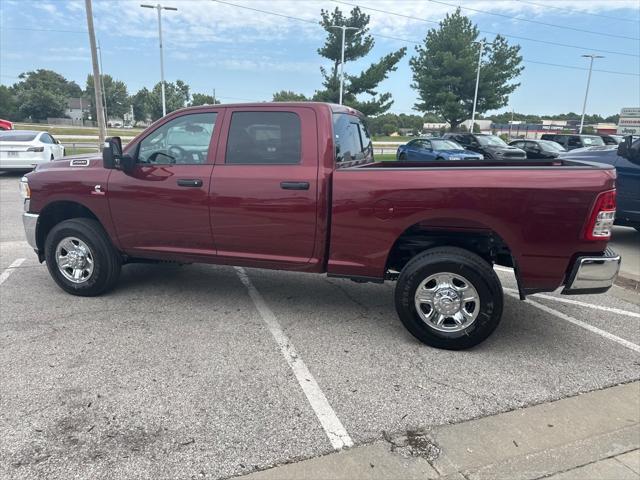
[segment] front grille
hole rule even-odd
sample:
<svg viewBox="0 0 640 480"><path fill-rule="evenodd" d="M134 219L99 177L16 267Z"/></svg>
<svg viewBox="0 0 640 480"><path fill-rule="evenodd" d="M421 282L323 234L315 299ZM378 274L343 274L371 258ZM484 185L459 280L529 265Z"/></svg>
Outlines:
<svg viewBox="0 0 640 480"><path fill-rule="evenodd" d="M525 154L518 152L504 152L504 154L503 156L507 158L525 158L526 156Z"/></svg>

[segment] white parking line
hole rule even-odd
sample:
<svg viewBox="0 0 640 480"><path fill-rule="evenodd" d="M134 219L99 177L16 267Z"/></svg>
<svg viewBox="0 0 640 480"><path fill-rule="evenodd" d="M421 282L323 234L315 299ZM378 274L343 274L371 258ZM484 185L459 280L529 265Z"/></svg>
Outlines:
<svg viewBox="0 0 640 480"><path fill-rule="evenodd" d="M17 259L8 267L0 274L0 285L6 280L7 280L14 270L20 266L25 260L25 258L20 258L18 259Z"/></svg>
<svg viewBox="0 0 640 480"><path fill-rule="evenodd" d="M597 334L602 336L636 352L640 353L640 346L634 343L617 336L577 319L530 299L527 299L525 303L529 304L556 317L566 321ZM509 291L505 291L506 294L514 298L519 299L518 294Z"/></svg>
<svg viewBox="0 0 640 480"><path fill-rule="evenodd" d="M640 314L621 309L592 304L570 299L566 298L555 297L550 295L540 294L535 294L535 298L539 298L544 299L555 301L562 303L570 304L593 309L614 313L621 315L637 318L640 318ZM503 287L503 290L507 292L518 293L518 290L514 289Z"/></svg>
<svg viewBox="0 0 640 480"><path fill-rule="evenodd" d="M353 446L353 442L346 430L337 416L314 378L288 338L284 333L276 317L266 303L261 295L253 285L245 270L240 267L235 267L238 276L247 289L250 296L258 311L275 340L309 402L334 449L338 450Z"/></svg>

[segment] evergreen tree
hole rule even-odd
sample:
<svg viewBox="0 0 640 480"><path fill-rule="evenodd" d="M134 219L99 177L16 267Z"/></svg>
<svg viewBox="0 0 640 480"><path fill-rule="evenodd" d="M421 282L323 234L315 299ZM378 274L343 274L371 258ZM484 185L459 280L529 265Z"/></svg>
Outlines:
<svg viewBox="0 0 640 480"><path fill-rule="evenodd" d="M410 60L414 81L411 87L418 91L420 100L416 105L416 109L423 112L433 112L440 115L450 123L452 130L456 129L461 122L471 117L472 113L478 61L478 28L458 8L455 13L446 16L440 23L439 28L429 30L423 44L417 47L417 55ZM511 82L522 72L520 50L518 45L510 46L502 36L497 35L491 44L485 41L480 74L476 112L481 113L508 105L509 96L520 84Z"/></svg>
<svg viewBox="0 0 640 480"><path fill-rule="evenodd" d="M337 6L332 12L321 10L322 19L319 24L328 32L323 48L318 49L318 53L333 62L329 70L321 66L321 71L323 78L323 89L315 93L313 100L339 103L341 49L342 41L342 30L331 26L345 26L357 28L357 31L347 30L345 34L345 64L364 57L370 52L374 45L373 37L368 33L370 17L362 12L358 7L352 9L349 16L345 17ZM398 62L406 53L406 47L384 56L377 63L373 63L361 73L356 75L345 74L343 98L343 103L359 110L370 117L386 112L393 103L391 93L378 93L377 88L382 81L388 77L389 72L396 70ZM362 100L357 97L364 94L372 96L367 100Z"/></svg>

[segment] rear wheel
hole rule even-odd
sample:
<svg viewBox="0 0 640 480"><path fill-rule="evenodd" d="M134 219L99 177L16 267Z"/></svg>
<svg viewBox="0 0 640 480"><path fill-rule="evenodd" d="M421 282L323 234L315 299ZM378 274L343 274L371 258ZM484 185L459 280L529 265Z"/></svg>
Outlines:
<svg viewBox="0 0 640 480"><path fill-rule="evenodd" d="M45 253L46 263L51 276L62 289L71 294L82 296L94 296L102 294L114 286L118 278L121 267L121 258L109 240L108 235L96 220L85 218L77 218L63 221L52 228L45 241Z"/></svg>
<svg viewBox="0 0 640 480"><path fill-rule="evenodd" d="M443 161L446 160L442 157L438 157L437 156L436 161Z"/></svg>
<svg viewBox="0 0 640 480"><path fill-rule="evenodd" d="M501 319L503 304L503 295L500 282L490 264L477 255L464 249L453 247L440 247L425 251L413 258L402 270L395 289L395 303L397 312L402 322L409 331L422 342L433 347L454 350L469 348L481 343L495 330Z"/></svg>

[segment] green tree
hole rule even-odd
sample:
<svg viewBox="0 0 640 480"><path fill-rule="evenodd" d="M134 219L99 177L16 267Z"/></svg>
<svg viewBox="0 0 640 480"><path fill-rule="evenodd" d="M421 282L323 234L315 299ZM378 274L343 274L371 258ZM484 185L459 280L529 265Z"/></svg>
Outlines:
<svg viewBox="0 0 640 480"><path fill-rule="evenodd" d="M291 91L280 90L282 91L277 92L273 94L273 101L276 102L304 101L310 100L303 94L301 94Z"/></svg>
<svg viewBox="0 0 640 480"><path fill-rule="evenodd" d="M123 81L115 80L108 74L102 74L102 81L104 89L103 95L106 99L107 116L122 118L124 114L128 112L130 103L126 85ZM93 119L97 119L95 104L94 82L93 75L88 75L86 85L85 94L90 103L90 111Z"/></svg>
<svg viewBox="0 0 640 480"><path fill-rule="evenodd" d="M468 17L462 15L459 8L453 13L440 22L439 28L429 30L423 44L416 47L417 55L410 60L413 76L412 88L417 89L420 101L416 105L417 110L425 112L433 112L441 116L450 123L452 130L457 129L461 122L471 117L472 112L478 57L478 30ZM522 73L520 50L518 45L510 46L502 36L498 35L491 43L485 41L481 68L476 112L481 113L508 105L509 95L520 85L512 81Z"/></svg>
<svg viewBox="0 0 640 480"><path fill-rule="evenodd" d="M189 93L189 86L181 80L177 80L175 84L171 82L165 82L166 114L184 107L188 104L190 96ZM149 112L152 120L156 120L162 117L162 103L161 84L159 81L153 88L149 94L149 104L150 108Z"/></svg>
<svg viewBox="0 0 640 480"><path fill-rule="evenodd" d="M204 94L198 93L194 93L191 98L190 106L211 105L218 104L222 103L216 99L211 95Z"/></svg>
<svg viewBox="0 0 640 480"><path fill-rule="evenodd" d="M357 31L347 31L345 35L345 64L366 56L374 46L374 41L369 32L368 25L371 17L361 12L358 6L352 9L349 16L345 17L337 6L332 12L322 9L321 13L322 17L320 24L327 32L325 43L318 51L320 55L330 60L332 64L328 71L321 66L321 73L323 77L323 89L315 92L314 100L339 103L339 96L342 31L331 26L345 26L357 28ZM376 88L386 78L391 71L395 71L400 60L406 53L406 47L382 57L377 63L373 63L358 75L345 75L343 103L359 110L370 117L386 112L393 103L391 93L379 93ZM365 94L371 97L367 100L360 100L359 96Z"/></svg>
<svg viewBox="0 0 640 480"><path fill-rule="evenodd" d="M149 91L145 86L134 95L130 97L130 104L132 105L134 118L136 122L137 121L147 122L151 115L150 96Z"/></svg>
<svg viewBox="0 0 640 480"><path fill-rule="evenodd" d="M12 121L19 120L18 111L18 107L16 101L16 93L12 87L8 87L4 85L0 85L0 118Z"/></svg>
<svg viewBox="0 0 640 480"><path fill-rule="evenodd" d="M80 97L82 93L81 89L75 82L69 81L61 75L51 70L40 69L26 72L19 75L20 80L11 88L15 94L15 103L18 107L17 116L21 118L44 119L48 117L65 117L67 99L71 97Z"/></svg>

